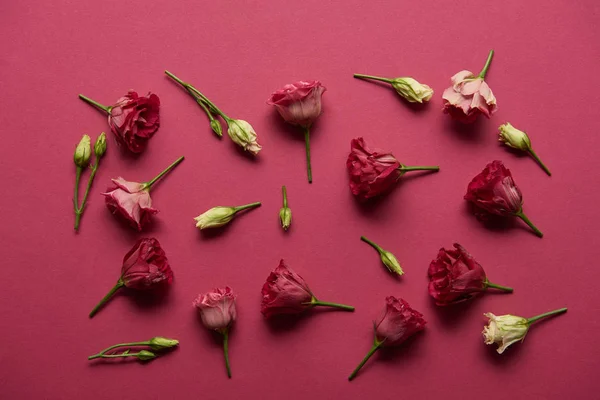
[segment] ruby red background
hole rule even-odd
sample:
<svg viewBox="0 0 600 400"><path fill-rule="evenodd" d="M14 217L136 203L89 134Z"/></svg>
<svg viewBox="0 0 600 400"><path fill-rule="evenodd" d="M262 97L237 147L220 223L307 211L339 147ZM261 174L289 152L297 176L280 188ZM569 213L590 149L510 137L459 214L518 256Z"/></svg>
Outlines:
<svg viewBox="0 0 600 400"><path fill-rule="evenodd" d="M336 398L429 399L490 398L578 399L594 397L600 353L597 338L600 295L598 177L599 33L597 19L600 7L596 1L332 1L273 2L193 1L5 1L0 4L0 115L2 176L0 314L0 391L2 399L101 399ZM83 132L95 136L108 129L105 116L76 98L79 92L108 105L131 89L156 92L161 98L161 126L145 153L136 158L123 155L110 136L108 152L102 161L79 234L72 230L73 151ZM460 308L437 309L427 294L426 269L440 247L460 242L482 263L492 281L515 287L514 295L488 294ZM391 195L369 207L358 206L348 190L345 162L351 138L363 135L370 145L390 150L405 164L440 164L440 173L405 179ZM462 198L469 180L494 158L504 160L524 193L526 213L546 235L540 240L521 223L488 230L470 214ZM157 236L166 251L176 277L169 295L159 301L137 298L123 291L91 321L86 315L117 280L122 258L140 236ZM304 277L321 299L356 305L356 313L314 311L292 322L268 324L259 313L261 285L282 257ZM312 138L314 184L307 185L302 137L265 104L270 92L299 79L320 79L326 87L323 114L314 127ZM487 79L498 100L498 114L469 127L456 127L442 111L441 95L453 74L462 69L480 70L491 47L497 51ZM142 181L148 180L182 154L187 159L152 191L159 213L152 228L140 235L118 222L106 209L100 194L116 176ZM402 297L426 316L427 330L398 351L376 355L352 384L345 379L371 346L373 318L379 315L387 295ZM207 119L195 102L162 73L165 68L193 83L231 116L251 121L264 148L255 160L242 154L226 136L219 141L209 129ZM231 336L232 380L226 378L220 345L201 325L190 303L198 293L229 284L238 294L239 319ZM503 356L482 342L483 312L528 316L565 306L569 313L535 326L523 344L512 346ZM88 362L86 357L116 342L146 340L156 335L179 338L181 348L148 364ZM414 77L436 89L431 103L423 107L408 106L391 89L351 78L353 73ZM218 233L200 234L191 219L215 205L235 205L261 200L264 206L243 216ZM532 159L513 154L497 142L497 126L506 121L528 132L539 155L555 174L548 178ZM401 280L388 276L372 249L358 240L363 234L395 253L407 273ZM287 184L294 221L288 234L279 227L280 187Z"/></svg>

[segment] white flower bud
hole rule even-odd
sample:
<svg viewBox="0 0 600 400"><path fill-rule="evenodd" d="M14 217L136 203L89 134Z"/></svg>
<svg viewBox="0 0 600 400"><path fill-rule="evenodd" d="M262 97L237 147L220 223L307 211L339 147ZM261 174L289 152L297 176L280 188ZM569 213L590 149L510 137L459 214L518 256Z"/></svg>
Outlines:
<svg viewBox="0 0 600 400"><path fill-rule="evenodd" d="M87 135L83 135L82 139L77 146L74 155L74 163L79 167L83 168L87 166L89 162L91 155L91 138Z"/></svg>
<svg viewBox="0 0 600 400"><path fill-rule="evenodd" d="M412 103L421 103L426 102L430 100L433 94L433 90L427 85L420 83L414 79L409 77L394 78L391 83L397 93L408 101Z"/></svg>
<svg viewBox="0 0 600 400"><path fill-rule="evenodd" d="M262 147L258 144L257 139L256 133L252 127L249 123L243 120L229 120L228 134L233 141L240 146L245 150L255 155L260 151Z"/></svg>
<svg viewBox="0 0 600 400"><path fill-rule="evenodd" d="M380 256L383 263L388 269L390 272L395 273L399 275L403 275L404 273L403 269L402 269L400 264L394 255L387 251L383 250L380 252Z"/></svg>
<svg viewBox="0 0 600 400"><path fill-rule="evenodd" d="M208 228L215 228L223 226L230 222L236 214L236 209L232 207L225 207L217 206L219 207L214 207L193 219L196 221L196 227L202 230Z"/></svg>
<svg viewBox="0 0 600 400"><path fill-rule="evenodd" d="M499 127L499 140L507 145L507 146L524 151L529 151L531 148L531 141L526 133L513 127L510 123L506 123Z"/></svg>
<svg viewBox="0 0 600 400"><path fill-rule="evenodd" d="M497 316L491 313L485 313L484 315L489 318L488 325L484 327L483 334L485 344L489 345L495 343L499 346L497 351L500 355L512 344L523 340L528 331L530 324L528 319L508 314L508 315Z"/></svg>
<svg viewBox="0 0 600 400"><path fill-rule="evenodd" d="M162 337L155 337L150 340L149 339L148 345L152 350L157 351L177 346L179 343L179 341L175 339L170 339Z"/></svg>

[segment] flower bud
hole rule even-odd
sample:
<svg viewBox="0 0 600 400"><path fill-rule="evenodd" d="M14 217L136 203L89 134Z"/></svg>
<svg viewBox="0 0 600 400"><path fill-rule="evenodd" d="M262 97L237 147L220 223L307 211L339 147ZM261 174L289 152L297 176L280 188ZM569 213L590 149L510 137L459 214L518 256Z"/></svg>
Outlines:
<svg viewBox="0 0 600 400"><path fill-rule="evenodd" d="M430 100L433 94L433 90L427 85L420 83L414 79L409 77L393 78L392 85L399 95L406 99L408 102L415 103L421 103L426 102Z"/></svg>
<svg viewBox="0 0 600 400"><path fill-rule="evenodd" d="M403 275L404 273L403 269L402 269L400 264L392 253L384 250L380 254L381 260L390 272L395 273L399 275Z"/></svg>
<svg viewBox="0 0 600 400"><path fill-rule="evenodd" d="M179 341L175 339L170 339L162 337L155 337L150 340L149 339L148 345L152 350L157 351L163 350L166 349L177 346L179 343Z"/></svg>
<svg viewBox="0 0 600 400"><path fill-rule="evenodd" d="M102 157L105 154L107 146L106 139L106 135L103 131L97 139L94 146L94 152L96 156L98 159Z"/></svg>
<svg viewBox="0 0 600 400"><path fill-rule="evenodd" d="M512 344L523 340L528 331L530 325L528 319L522 317L514 316L509 314L500 316L496 316L491 313L485 313L484 315L489 318L489 322L482 332L485 344L491 344L495 343L499 346L497 351L500 355Z"/></svg>
<svg viewBox="0 0 600 400"><path fill-rule="evenodd" d="M260 151L262 147L258 144L257 139L256 133L252 127L249 123L243 120L230 120L229 123L228 134L233 141L240 146L245 150L255 155Z"/></svg>
<svg viewBox="0 0 600 400"><path fill-rule="evenodd" d="M510 123L506 123L499 127L499 140L507 145L507 146L524 151L529 151L531 148L531 141L526 133L513 127Z"/></svg>
<svg viewBox="0 0 600 400"><path fill-rule="evenodd" d="M145 350L140 350L136 355L137 358L142 361L148 361L153 359L157 357L155 354L149 351Z"/></svg>
<svg viewBox="0 0 600 400"><path fill-rule="evenodd" d="M214 133L220 137L222 137L222 127L220 123L217 119L212 119L210 122L210 126Z"/></svg>
<svg viewBox="0 0 600 400"><path fill-rule="evenodd" d="M202 230L208 228L215 228L223 226L230 222L233 218L236 213L236 209L232 207L218 207L214 207L193 219L196 221L196 227Z"/></svg>
<svg viewBox="0 0 600 400"><path fill-rule="evenodd" d="M91 138L87 135L83 135L82 139L77 146L74 155L74 163L79 167L84 168L89 164L89 160L91 155Z"/></svg>
<svg viewBox="0 0 600 400"><path fill-rule="evenodd" d="M284 230L288 230L291 224L292 214L291 209L288 207L284 207L280 209L279 215L281 224Z"/></svg>

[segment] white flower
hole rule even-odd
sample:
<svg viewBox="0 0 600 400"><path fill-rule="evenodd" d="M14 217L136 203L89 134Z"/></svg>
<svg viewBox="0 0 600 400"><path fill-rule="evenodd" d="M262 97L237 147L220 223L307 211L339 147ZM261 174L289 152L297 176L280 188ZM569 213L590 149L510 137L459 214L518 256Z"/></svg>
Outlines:
<svg viewBox="0 0 600 400"><path fill-rule="evenodd" d="M215 228L223 226L230 222L233 218L237 212L235 208L231 207L223 207L219 206L210 209L194 219L196 222L196 227L200 229L211 228Z"/></svg>
<svg viewBox="0 0 600 400"><path fill-rule="evenodd" d="M531 148L531 141L526 133L513 127L510 123L506 123L499 127L499 141L503 142L508 146L514 148L524 151L529 151Z"/></svg>
<svg viewBox="0 0 600 400"><path fill-rule="evenodd" d="M408 101L412 103L421 103L426 102L430 100L433 94L433 90L427 85L420 83L414 79L409 77L393 78L392 85L399 95L403 97Z"/></svg>
<svg viewBox="0 0 600 400"><path fill-rule="evenodd" d="M484 327L483 334L485 344L489 345L495 343L499 346L497 350L498 354L502 354L506 348L515 343L523 340L528 331L530 324L527 318L510 315L497 316L491 313L485 313L484 315L489 318L488 325Z"/></svg>
<svg viewBox="0 0 600 400"><path fill-rule="evenodd" d="M256 133L252 127L249 123L243 120L228 120L228 134L233 141L240 146L245 150L248 151L254 155L258 154L262 147L258 144L257 139Z"/></svg>

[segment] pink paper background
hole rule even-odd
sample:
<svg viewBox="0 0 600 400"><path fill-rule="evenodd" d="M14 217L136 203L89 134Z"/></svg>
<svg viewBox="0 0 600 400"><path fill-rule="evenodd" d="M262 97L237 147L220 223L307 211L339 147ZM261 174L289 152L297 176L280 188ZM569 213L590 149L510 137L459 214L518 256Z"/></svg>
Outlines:
<svg viewBox="0 0 600 400"><path fill-rule="evenodd" d="M598 166L599 9L597 1L316 1L77 1L3 1L0 5L0 112L2 183L0 238L3 273L0 282L0 396L4 399L198 399L451 398L492 398L578 399L595 397L600 356L596 335L600 328ZM137 158L124 156L109 135L109 150L100 167L79 234L72 232L73 149L84 132L94 137L107 128L105 116L76 98L79 92L109 105L129 89L157 92L161 100L161 127L144 154ZM426 269L439 248L459 241L484 265L491 281L515 287L514 295L488 294L459 309L436 309L427 293ZM359 207L348 191L345 163L351 137L364 136L370 145L390 150L405 164L440 164L440 173L405 179L394 193L371 207ZM526 213L546 235L541 241L520 222L501 230L484 228L468 211L462 196L469 180L494 158L504 160L524 193ZM86 314L117 280L122 257L140 236L156 236L164 246L176 276L170 294L158 303L121 293L91 321ZM261 285L282 257L305 278L319 298L356 305L356 313L314 311L292 323L267 324L259 312ZM320 79L326 87L323 112L312 135L314 184L306 183L303 141L265 102L271 91L299 79ZM441 110L441 95L451 76L461 69L480 70L491 47L497 51L487 79L498 99L499 113L468 128L457 128ZM147 181L181 154L187 159L152 191L159 212L151 229L141 235L120 224L107 210L100 195L114 176ZM372 344L371 320L380 314L386 295L403 297L429 321L426 331L402 349L374 357L352 384L345 379ZM256 161L243 155L228 138L216 139L196 103L162 73L165 68L193 83L232 116L251 121L264 147ZM202 328L191 304L197 293L228 284L238 293L239 318L231 337L232 380L226 378L219 341ZM565 306L569 313L535 326L525 341L500 356L481 337L485 311L528 316ZM181 348L148 364L88 362L85 357L114 343L148 339L156 334L181 339ZM410 107L390 89L351 78L354 72L392 77L410 75L436 89L432 102L424 107ZM194 227L192 218L214 205L235 205L255 201L264 203L219 233L202 235ZM528 132L538 153L554 173L550 179L531 159L513 154L497 143L496 127L507 120ZM386 274L374 250L358 240L363 234L397 255L407 274L399 281ZM278 225L281 184L287 184L294 222L287 235Z"/></svg>

